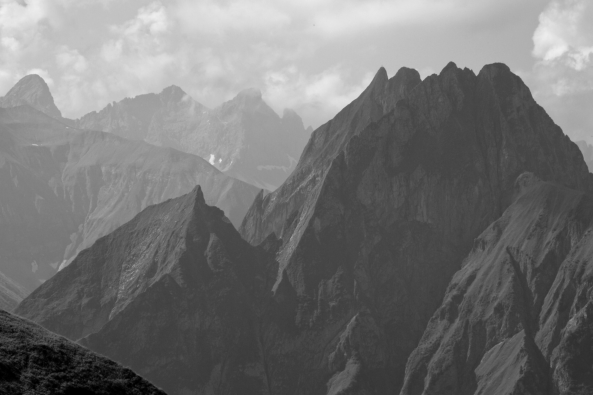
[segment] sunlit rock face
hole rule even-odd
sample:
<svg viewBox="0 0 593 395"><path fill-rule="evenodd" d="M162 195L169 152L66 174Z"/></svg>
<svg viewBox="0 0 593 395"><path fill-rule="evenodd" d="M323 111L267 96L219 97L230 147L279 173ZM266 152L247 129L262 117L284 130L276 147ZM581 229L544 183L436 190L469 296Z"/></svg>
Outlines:
<svg viewBox="0 0 593 395"><path fill-rule="evenodd" d="M16 313L33 320L48 329L74 340L131 368L171 394L201 393L206 394L269 394L268 367L265 356L271 339L266 338L275 313L270 307L269 293L277 266L271 254L266 249L253 247L243 240L221 210L207 205L200 187L188 194L147 208L132 220L79 254L71 264L37 289L19 307ZM275 248L272 240L269 248Z"/></svg>
<svg viewBox="0 0 593 395"><path fill-rule="evenodd" d="M292 110L285 110L281 118L263 101L260 90L253 89L244 90L231 100L213 109L209 109L194 100L177 86L171 86L156 94L145 94L110 104L102 110L84 115L76 124L81 128L106 131L130 139L143 140L155 145L175 148L182 151L198 155L220 170L234 177L268 190L274 190L287 178L294 168L310 134L304 127L301 118Z"/></svg>
<svg viewBox="0 0 593 395"><path fill-rule="evenodd" d="M223 174L200 157L165 147L156 147L140 141L131 141L108 133L75 129L71 121L52 117L28 104L18 106L0 109L0 272L28 293L71 261L77 253L130 219L145 207L190 192L197 184L202 185L207 202L221 207L235 226L239 226L245 213L260 189ZM12 300L23 293L13 289L9 293ZM11 92L21 85L26 76Z"/></svg>
<svg viewBox="0 0 593 395"><path fill-rule="evenodd" d="M332 120L314 131L292 175L274 192L256 197L237 234L220 211L206 205L200 191L145 209L137 217L78 255L74 262L20 303L16 312L131 367L172 394L409 394L450 394L545 393L556 386L565 393L587 385L588 376L576 368L588 360L589 335L587 254L560 270L566 256L588 237L592 180L577 146L569 140L533 99L525 84L503 64L486 65L478 74L451 64L421 82L418 72L404 67L390 79L382 68L366 90Z"/></svg>
<svg viewBox="0 0 593 395"><path fill-rule="evenodd" d="M49 88L43 78L35 74L24 76L4 97L0 98L0 107L5 108L9 108L27 104L40 111L54 118L61 119L61 113L55 104Z"/></svg>

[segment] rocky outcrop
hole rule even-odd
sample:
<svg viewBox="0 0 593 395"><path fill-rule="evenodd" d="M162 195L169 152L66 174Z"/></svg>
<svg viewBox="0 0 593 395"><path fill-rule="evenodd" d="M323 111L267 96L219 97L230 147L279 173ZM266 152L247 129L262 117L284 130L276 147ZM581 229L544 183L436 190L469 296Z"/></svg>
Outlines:
<svg viewBox="0 0 593 395"><path fill-rule="evenodd" d="M283 116L279 117L263 100L260 90L250 89L242 91L233 99L214 109L209 109L194 100L177 86L171 86L156 94L145 94L110 104L101 111L89 113L76 122L79 128L107 131L129 139L144 140L155 145L173 148L200 156L222 171L234 177L265 189L274 190L285 180L294 168L309 135L305 130L301 119L293 110L285 110Z"/></svg>
<svg viewBox="0 0 593 395"><path fill-rule="evenodd" d="M112 394L149 395L164 395L164 393L130 370L119 365L63 338L55 335L28 321L0 310L0 392L4 394L44 394L63 395L86 394L106 395Z"/></svg>
<svg viewBox="0 0 593 395"><path fill-rule="evenodd" d="M0 98L0 107L7 108L16 107L22 105L27 104L51 117L58 119L62 118L60 110L56 106L52 95L47 84L39 75L31 74L22 78L4 97Z"/></svg>
<svg viewBox="0 0 593 395"><path fill-rule="evenodd" d="M329 351L312 362L299 350L287 355L302 366L316 366L317 378L305 380L312 372L303 372L284 382L296 393L323 393L330 377L350 377L347 382L356 382L358 393L385 393L399 391L403 383L406 361L418 343L429 320L441 302L450 280L471 248L474 239L505 211L512 201L515 179L525 171L532 171L543 179L584 190L591 190L591 179L577 148L534 101L527 86L505 66L500 64L485 66L478 75L450 64L439 73L420 82L416 71L402 69L390 80L381 69L366 91L332 120L315 131L291 177L277 190L265 197L259 196L246 216L240 231L252 244L257 244L273 232L282 240L275 293L282 287L293 289L296 295L295 327L302 340L332 351L352 318L362 309L370 310L380 336L375 336L389 357L363 362L355 355L362 353L362 348L351 350L347 362L336 366L329 363Z"/></svg>
<svg viewBox="0 0 593 395"><path fill-rule="evenodd" d="M77 130L28 106L21 106L0 111L0 271L30 291L53 275L60 265L64 266L81 250L89 246L98 238L112 231L132 218L145 207L189 192L198 184L202 185L207 201L222 208L237 227L257 193L257 188L223 174L199 157L167 148L155 147L143 142L126 140L108 133Z"/></svg>
<svg viewBox="0 0 593 395"><path fill-rule="evenodd" d="M267 291L271 286L276 267L273 257L264 250L252 247L242 239L220 209L206 205L202 192L199 187L187 195L147 208L132 220L79 254L70 266L61 271L35 291L18 307L17 314L30 318L52 331L80 341L85 346L130 367L171 394L260 394L271 393L267 366L263 310L267 307L269 300Z"/></svg>
<svg viewBox="0 0 593 395"><path fill-rule="evenodd" d="M505 213L475 240L473 249L451 281L442 304L432 317L419 345L408 361L402 395L423 394L559 394L590 393L593 389L590 346L593 336L590 326L591 307L585 296L593 289L589 276L593 266L591 258L593 215L593 196L537 180L530 174L525 174L518 179L518 197Z"/></svg>

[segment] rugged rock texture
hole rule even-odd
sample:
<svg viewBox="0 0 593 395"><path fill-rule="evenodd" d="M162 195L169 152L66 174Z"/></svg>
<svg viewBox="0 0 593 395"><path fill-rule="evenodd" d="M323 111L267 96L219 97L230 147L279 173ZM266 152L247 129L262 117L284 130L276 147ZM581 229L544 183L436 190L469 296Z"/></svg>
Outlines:
<svg viewBox="0 0 593 395"><path fill-rule="evenodd" d="M431 319L419 345L408 361L402 395L423 394L536 394L540 395L593 393L592 352L593 333L591 325L593 309L589 296L593 290L592 274L593 266L593 196L537 180L531 173L519 177L517 188L519 195L506 212L475 240L473 249L450 284L443 302Z"/></svg>
<svg viewBox="0 0 593 395"><path fill-rule="evenodd" d="M390 80L382 68L366 91L328 123L314 132L295 171L279 189L267 196L259 195L242 224L241 232L253 246L244 243L218 212L203 206L198 192L150 208L78 256L74 263L42 286L19 305L17 312L130 366L175 395L192 389L199 394L234 394L241 385L244 393L285 394L394 394L410 386L405 365L444 298L448 284L474 246L474 239L505 212L516 196L515 179L527 170L545 180L587 191L592 189L591 177L577 148L539 107L522 81L501 63L484 67L478 75L449 64L441 73L421 81L416 71L403 68ZM544 351L533 327L515 318L527 308L523 276L516 273L511 282L488 284L499 290L511 289L499 316L510 310L508 321L498 321L496 342L481 352L471 344L459 352L470 361L460 363L458 372L444 367L459 365L445 358L437 366L443 367L445 383L463 391L471 384L475 393L547 391L555 381L570 389L589 379L574 380L580 372L574 367L588 359L588 354L569 351L588 345L589 315L575 315L574 330L551 336L566 345L554 352L556 364L548 364L550 351ZM561 207L573 206L577 212L564 215L576 226L589 208L576 203L587 199L583 192L570 191ZM556 280L544 266L533 277L536 289L551 287ZM569 318L554 315L554 301L536 299L549 323ZM416 373L414 385L424 385L426 355ZM571 278L585 278L582 270L574 270L559 283L577 286ZM525 258L515 255L505 270L512 274ZM519 183L526 190L538 182L524 176ZM545 193L533 206L557 202ZM551 240L548 246L541 240L542 249L564 251ZM440 343L436 341L420 347L413 355ZM562 187L543 184L548 189L566 191ZM448 317L461 316L453 307ZM560 294L570 285L558 285Z"/></svg>
<svg viewBox="0 0 593 395"><path fill-rule="evenodd" d="M117 364L61 337L57 336L30 322L0 310L0 392L4 394L74 395L110 395L114 394L145 395L164 395L164 392L160 390L128 369Z"/></svg>
<svg viewBox="0 0 593 395"><path fill-rule="evenodd" d="M61 112L56 106L47 84L39 75L32 74L24 77L7 93L4 97L0 98L0 107L7 108L16 107L22 105L27 104L40 111L48 115L57 119L61 119Z"/></svg>
<svg viewBox="0 0 593 395"><path fill-rule="evenodd" d="M593 170L593 146L589 145L586 141L579 141L575 142L580 149L590 172L592 172Z"/></svg>
<svg viewBox="0 0 593 395"><path fill-rule="evenodd" d="M195 101L177 86L171 86L156 94L146 94L111 104L99 112L91 112L76 122L79 128L107 131L129 139L144 140L155 145L175 148L204 158L219 169L234 177L265 189L274 190L285 180L294 168L310 134L305 131L301 118L293 110L285 110L281 119L262 99L261 92L253 89L242 91L233 99L212 110Z"/></svg>
<svg viewBox="0 0 593 395"><path fill-rule="evenodd" d="M143 142L131 141L106 133L76 130L28 106L21 106L9 109L0 109L0 271L30 291L56 272L60 264L66 265L80 250L89 246L99 237L108 233L129 220L145 207L188 192L198 184L203 186L207 201L222 208L237 227L259 190L255 187L225 175L199 157L167 148L155 147Z"/></svg>
<svg viewBox="0 0 593 395"><path fill-rule="evenodd" d="M401 388L407 358L416 346L431 316L441 302L448 283L471 248L474 239L511 204L515 179L524 171L532 171L540 177L572 187L591 190L591 179L577 148L534 101L527 86L503 64L485 66L478 75L450 64L439 74L420 81L416 71L402 69L390 80L382 69L364 93L331 121L314 132L295 171L279 189L265 197L258 197L242 224L241 234L254 245L273 232L282 240L275 293L282 288L292 289L296 296L295 331L302 341L324 351L313 359L301 349L286 353L286 358L315 371L296 374L283 382L296 393L323 393L326 387L337 393L348 387L355 393L394 393ZM342 351L338 340L348 332L351 320L363 309L370 312L374 329L365 331L384 352L363 358L366 346L351 346Z"/></svg>
<svg viewBox="0 0 593 395"><path fill-rule="evenodd" d="M277 267L274 260L262 249L252 247L242 239L220 209L206 205L200 187L187 195L147 208L132 220L79 254L74 262L36 290L19 307L16 313L33 319L48 329L73 339L81 339L82 344L131 368L171 394L270 394L265 355L262 310L267 307L268 293Z"/></svg>

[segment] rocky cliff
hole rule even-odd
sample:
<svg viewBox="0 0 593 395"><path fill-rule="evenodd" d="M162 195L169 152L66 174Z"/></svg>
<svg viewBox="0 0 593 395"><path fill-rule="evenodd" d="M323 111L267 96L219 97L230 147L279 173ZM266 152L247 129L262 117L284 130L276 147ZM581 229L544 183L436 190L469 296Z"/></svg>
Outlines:
<svg viewBox="0 0 593 395"><path fill-rule="evenodd" d="M108 233L129 220L145 207L189 192L198 184L203 186L207 201L222 208L237 227L257 193L258 188L227 176L199 157L172 149L155 147L143 142L127 140L108 133L77 130L28 106L24 106L0 110L0 271L30 291L54 274L61 264L66 264L82 249L89 246L99 237Z"/></svg>
<svg viewBox="0 0 593 395"><path fill-rule="evenodd" d="M153 386L130 370L119 365L63 338L55 335L34 324L0 310L0 392L4 394L18 394L87 395L93 394L98 395L122 394L137 395L164 395L164 392Z"/></svg>
<svg viewBox="0 0 593 395"><path fill-rule="evenodd" d="M539 394L588 394L593 392L592 359L590 349L593 339L591 328L592 303L588 296L592 292L593 196L538 180L531 174L524 174L517 181L517 198L504 214L475 239L473 249L451 281L442 304L432 317L419 345L409 359L402 394Z"/></svg>
<svg viewBox="0 0 593 395"><path fill-rule="evenodd" d="M110 104L101 111L89 113L76 122L78 127L109 132L130 139L143 140L155 145L174 148L197 155L209 161L212 165L234 177L265 189L274 190L285 180L294 168L308 137L300 117L293 110L286 110L281 118L265 103L259 90L249 89L242 91L233 99L213 109L209 109L194 100L177 86L171 86L156 94L145 94Z"/></svg>
<svg viewBox="0 0 593 395"><path fill-rule="evenodd" d="M35 74L31 74L22 78L4 97L0 98L0 107L5 108L9 108L27 104L40 111L54 118L58 119L62 118L60 110L56 106L48 86L41 76Z"/></svg>
<svg viewBox="0 0 593 395"><path fill-rule="evenodd" d="M295 324L300 335L323 350L312 360L297 350L289 357L304 366L314 366L319 375L317 380L305 379L310 372L294 376L285 389L293 387L296 393L340 393L348 388L355 393L383 393L400 391L407 359L416 346L430 318L441 302L450 280L471 248L474 239L511 204L515 179L524 171L531 171L544 179L582 190L591 190L591 179L576 145L571 142L535 102L524 83L503 64L486 65L478 74L450 63L441 73L420 81L416 71L402 69L390 80L381 69L365 92L331 121L314 132L296 169L282 187L265 197L258 197L242 224L241 234L255 245L273 232L282 240L275 292L282 288L291 288L296 295ZM362 311L368 311L365 325L355 325ZM368 347L383 351L369 354Z"/></svg>

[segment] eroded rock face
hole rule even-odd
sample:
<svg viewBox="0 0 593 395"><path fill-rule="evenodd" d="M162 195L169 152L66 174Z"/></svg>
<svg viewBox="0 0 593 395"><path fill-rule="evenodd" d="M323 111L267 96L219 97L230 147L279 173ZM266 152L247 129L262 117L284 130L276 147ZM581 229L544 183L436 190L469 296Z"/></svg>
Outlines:
<svg viewBox="0 0 593 395"><path fill-rule="evenodd" d="M590 302L575 295L591 292L591 235L593 222L593 196L541 181L522 187L518 197L505 213L475 240L473 249L451 281L442 304L432 317L419 345L409 358L402 394L523 394L588 393L593 390L591 378L591 353Z"/></svg>
<svg viewBox="0 0 593 395"><path fill-rule="evenodd" d="M65 266L80 251L132 218L145 207L189 192L198 184L203 186L208 203L221 207L237 227L259 189L225 175L199 157L167 148L154 147L143 142L130 141L107 133L77 130L28 106L0 110L0 271L30 291L53 275L60 265Z"/></svg>
<svg viewBox="0 0 593 395"><path fill-rule="evenodd" d="M263 311L269 304L268 292L277 267L273 258L262 249L252 247L242 239L220 209L206 205L200 188L186 195L147 208L132 220L78 255L74 262L36 290L18 307L17 314L28 317L55 332L80 341L85 346L130 367L171 394L199 393L204 394L260 394L269 393L265 315Z"/></svg>
<svg viewBox="0 0 593 395"><path fill-rule="evenodd" d="M356 359L337 368L324 362L330 353L315 360L318 383L343 371L346 376L357 375L358 391L372 393L395 392L402 387L407 358L416 346L430 318L441 302L450 280L471 248L474 238L502 214L512 201L515 180L523 171L531 171L543 179L586 190L591 190L591 180L577 148L534 101L527 87L503 64L485 66L478 75L450 64L438 75L434 75L421 82L414 71L403 69L389 81L383 69L363 94L331 121L314 132L293 175L276 192L257 198L242 224L241 234L254 245L273 232L283 240L278 254L279 270L274 290L291 287L296 295L295 329L302 341L332 349L352 318L363 308L371 311L389 357L365 364ZM323 393L322 386L304 378L310 370L287 380L297 393ZM303 366L313 365L303 352L286 352Z"/></svg>
<svg viewBox="0 0 593 395"><path fill-rule="evenodd" d="M144 140L154 145L170 147L200 156L222 171L234 177L264 189L273 190L279 186L293 170L309 135L304 128L301 118L292 110L285 110L283 116L279 117L263 100L260 90L250 89L242 91L233 99L214 109L209 109L194 100L179 87L171 86L156 94L146 94L111 104L100 111L87 114L77 121L78 127L109 132L129 139Z"/></svg>
<svg viewBox="0 0 593 395"><path fill-rule="evenodd" d="M0 311L0 391L4 394L48 394L63 395L86 394L106 395L111 394L149 395L164 395L165 393L128 369L48 331L26 320L17 317L4 311Z"/></svg>
<svg viewBox="0 0 593 395"><path fill-rule="evenodd" d="M31 74L22 78L4 97L0 98L0 107L7 108L15 107L27 104L40 111L48 115L57 119L61 119L61 112L56 106L52 95L45 81L39 75Z"/></svg>

